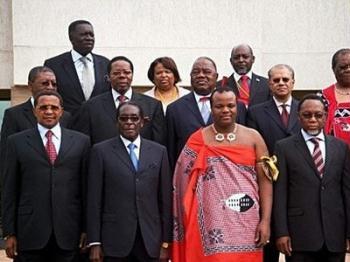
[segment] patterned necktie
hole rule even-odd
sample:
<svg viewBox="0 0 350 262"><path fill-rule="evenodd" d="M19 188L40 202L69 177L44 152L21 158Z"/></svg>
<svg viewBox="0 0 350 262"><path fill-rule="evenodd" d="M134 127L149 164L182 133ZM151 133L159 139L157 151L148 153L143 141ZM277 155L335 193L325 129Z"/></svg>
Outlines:
<svg viewBox="0 0 350 262"><path fill-rule="evenodd" d="M200 112L202 116L203 120L205 124L208 122L210 115L210 108L209 110L208 106L206 102L207 101L209 100L209 97L201 97L199 100L202 104Z"/></svg>
<svg viewBox="0 0 350 262"><path fill-rule="evenodd" d="M289 114L287 110L287 105L285 104L283 104L279 106L283 107L282 108L281 118L282 122L286 128L287 126L288 128Z"/></svg>
<svg viewBox="0 0 350 262"><path fill-rule="evenodd" d="M312 156L316 167L321 178L323 177L324 171L324 161L323 159L321 150L319 144L319 140L321 139L315 138L311 138L310 141L315 145L314 148Z"/></svg>
<svg viewBox="0 0 350 262"><path fill-rule="evenodd" d="M248 84L249 77L245 75L243 75L242 77L241 75L240 81L239 92L239 96L238 100L242 102L247 106L248 106L249 102L250 91L249 88L249 82Z"/></svg>
<svg viewBox="0 0 350 262"><path fill-rule="evenodd" d="M132 143L131 142L128 146L130 153L129 151L130 158L136 171L138 170L138 160L136 154L134 150L136 147L136 145Z"/></svg>
<svg viewBox="0 0 350 262"><path fill-rule="evenodd" d="M126 102L127 98L125 95L120 95L116 98L118 99L120 103L122 103Z"/></svg>
<svg viewBox="0 0 350 262"><path fill-rule="evenodd" d="M90 97L92 93L94 85L94 78L92 70L89 67L89 61L87 57L84 56L80 58L80 60L83 64L82 77L82 88L84 95L84 96L87 101Z"/></svg>
<svg viewBox="0 0 350 262"><path fill-rule="evenodd" d="M45 135L47 138L47 142L45 146L46 151L50 161L52 165L53 165L57 157L57 154L55 146L53 143L52 138L53 132L50 130L48 130Z"/></svg>

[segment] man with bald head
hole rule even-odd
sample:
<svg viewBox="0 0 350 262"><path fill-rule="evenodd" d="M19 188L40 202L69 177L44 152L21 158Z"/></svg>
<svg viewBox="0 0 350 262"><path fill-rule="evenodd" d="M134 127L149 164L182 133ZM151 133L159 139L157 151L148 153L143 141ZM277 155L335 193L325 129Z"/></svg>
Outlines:
<svg viewBox="0 0 350 262"><path fill-rule="evenodd" d="M246 107L257 104L267 101L270 97L270 93L267 79L252 72L252 66L255 61L255 57L252 49L249 45L245 44L241 44L233 47L231 54L230 61L234 71L230 77L225 77L217 83L217 86L228 86L232 88L236 95L239 101L243 102L246 106Z"/></svg>
<svg viewBox="0 0 350 262"><path fill-rule="evenodd" d="M200 57L195 60L190 74L193 91L187 95L182 97L168 106L166 113L166 119L168 131L167 144L170 164L173 170L174 169L175 163L189 136L198 129L212 123L210 108L209 98L216 85L218 75L216 66L214 61L207 57ZM245 124L245 114L246 114L244 105L238 103L238 113L237 122Z"/></svg>

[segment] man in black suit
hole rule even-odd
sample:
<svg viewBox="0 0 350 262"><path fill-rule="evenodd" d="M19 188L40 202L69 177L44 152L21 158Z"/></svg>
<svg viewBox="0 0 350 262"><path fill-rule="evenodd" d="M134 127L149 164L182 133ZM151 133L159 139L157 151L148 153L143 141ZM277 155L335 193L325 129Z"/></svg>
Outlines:
<svg viewBox="0 0 350 262"><path fill-rule="evenodd" d="M34 96L39 92L45 90L56 90L56 80L55 76L53 72L50 68L42 66L38 66L31 69L28 76L28 88L31 92L32 96L25 102L5 110L1 131L0 156L0 174L2 174L4 169L5 161L5 153L7 137L11 135L19 132L24 130L33 128L37 126L37 121L33 112L34 100ZM69 126L71 115L65 111L60 119L61 126L65 127Z"/></svg>
<svg viewBox="0 0 350 262"><path fill-rule="evenodd" d="M145 95L134 92L131 87L133 76L133 64L129 59L123 56L117 56L111 60L107 67L111 87L111 91L102 94L90 100L83 105L76 118L73 128L90 136L92 145L118 135L118 130L116 125L117 121L115 117L117 108L121 102L127 101L131 100L139 104L143 109L145 116L145 122L140 132L141 136L147 139L163 144L165 143L166 127L164 119L164 115L161 102Z"/></svg>
<svg viewBox="0 0 350 262"><path fill-rule="evenodd" d="M229 78L225 77L217 83L217 86L223 86L227 85L231 87L234 91L239 101L243 102L247 107L253 105L261 103L267 101L271 96L270 94L268 82L266 78L253 73L252 70L252 66L255 60L252 49L249 45L243 44L235 46L232 50L230 60L232 66L234 70L234 72Z"/></svg>
<svg viewBox="0 0 350 262"><path fill-rule="evenodd" d="M76 261L78 250L83 234L83 192L84 178L86 169L85 164L90 145L88 137L75 131L69 130L60 126L59 120L63 113L62 105L64 101L56 91L49 90L38 93L34 99L34 112L38 122L37 127L12 135L8 138L6 162L4 177L2 201L3 212L3 229L5 237L6 253L8 257L21 261L56 261L65 262Z"/></svg>
<svg viewBox="0 0 350 262"><path fill-rule="evenodd" d="M271 99L263 103L251 106L248 108L247 119L247 126L256 129L262 136L268 148L270 156L274 151L274 146L277 141L297 133L300 131L300 126L297 113L298 101L292 97L292 92L295 80L294 77L294 70L289 65L279 64L272 67L268 72L270 89L273 96ZM272 241L264 247L264 262L279 262L279 252L276 248L273 239L273 231L272 234Z"/></svg>
<svg viewBox="0 0 350 262"><path fill-rule="evenodd" d="M349 251L350 227L350 155L348 146L342 141L324 134L323 129L327 115L327 108L321 97L313 94L304 97L299 103L298 110L300 124L302 128L299 133L277 142L275 148L280 173L274 188L274 203L273 207L274 229L276 237L276 243L278 250L286 255L287 261L297 262L301 261L314 262L324 261L331 262L345 261L345 250Z"/></svg>
<svg viewBox="0 0 350 262"><path fill-rule="evenodd" d="M64 108L72 114L74 115L78 110L83 102L87 101L91 97L98 95L109 90L108 84L105 79L107 71L107 65L109 61L106 57L92 53L95 41L93 28L90 22L83 20L78 20L71 23L68 28L69 38L72 44L73 49L69 52L64 53L45 61L44 64L52 69L55 73L57 81L58 91L61 95L64 101Z"/></svg>
<svg viewBox="0 0 350 262"><path fill-rule="evenodd" d="M192 66L191 75L191 83L193 91L174 102L167 107L166 118L168 134L167 139L167 146L169 155L169 159L172 170L174 169L177 159L187 140L191 134L200 128L208 125L212 123L212 118L210 112L210 104L209 99L211 92L215 89L218 74L216 66L213 60L207 57L198 57ZM246 110L243 104L237 103L238 108L237 111L237 122L241 124L245 124L245 120Z"/></svg>
<svg viewBox="0 0 350 262"><path fill-rule="evenodd" d="M120 105L116 114L118 121L119 135L113 138L97 144L93 147L89 166L87 212L87 224L88 242L91 246L90 259L94 261L116 262L123 261L138 261L142 262L153 261L168 261L168 254L167 250L171 236L171 226L172 220L171 216L172 188L171 179L166 148L163 146L143 138L139 133L144 123L143 109L137 104L131 101Z"/></svg>

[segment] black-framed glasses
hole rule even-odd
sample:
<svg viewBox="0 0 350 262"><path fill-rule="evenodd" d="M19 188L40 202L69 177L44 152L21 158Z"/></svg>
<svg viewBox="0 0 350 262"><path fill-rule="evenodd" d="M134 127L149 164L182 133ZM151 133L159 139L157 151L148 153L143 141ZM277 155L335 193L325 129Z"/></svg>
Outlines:
<svg viewBox="0 0 350 262"><path fill-rule="evenodd" d="M38 106L38 109L41 111L46 111L48 110L55 111L55 112L60 110L61 108L60 106L50 105L40 105L42 106Z"/></svg>
<svg viewBox="0 0 350 262"><path fill-rule="evenodd" d="M279 83L280 83L281 79L282 81L282 82L286 83L290 81L290 78L286 77L281 77L283 78L274 78L273 77L272 82L276 84Z"/></svg>
<svg viewBox="0 0 350 262"><path fill-rule="evenodd" d="M310 118L315 117L317 119L321 119L327 114L323 112L310 113L312 112L305 112L300 114L303 118L308 119L312 119Z"/></svg>
<svg viewBox="0 0 350 262"><path fill-rule="evenodd" d="M134 123L139 121L140 119L140 117L138 116L119 116L118 118L120 122L128 122L130 120L131 122L135 122Z"/></svg>

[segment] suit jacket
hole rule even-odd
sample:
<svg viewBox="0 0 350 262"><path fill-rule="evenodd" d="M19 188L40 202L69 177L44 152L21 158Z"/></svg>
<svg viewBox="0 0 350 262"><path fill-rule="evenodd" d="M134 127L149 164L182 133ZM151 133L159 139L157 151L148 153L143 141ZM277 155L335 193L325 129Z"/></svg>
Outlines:
<svg viewBox="0 0 350 262"><path fill-rule="evenodd" d="M249 106L255 105L266 101L270 99L271 97L270 91L267 78L252 73L252 78L250 82L250 91ZM233 74L228 78L227 85L232 88L236 95L237 97L239 94L237 84L234 78ZM222 84L222 80L221 80L217 82L217 87L220 87Z"/></svg>
<svg viewBox="0 0 350 262"><path fill-rule="evenodd" d="M55 57L49 59L44 62L44 65L50 68L54 71L56 77L58 89L57 90L63 98L65 110L69 111L73 115L77 112L80 107L82 103L86 101L82 89L81 84L72 59L71 52L67 52L62 54ZM109 85L106 80L107 71L107 67L109 60L105 57L96 54L92 54L93 58L94 65L95 79L95 85L92 92L91 97L98 95L109 90Z"/></svg>
<svg viewBox="0 0 350 262"><path fill-rule="evenodd" d="M2 174L4 169L5 163L6 145L7 137L11 135L27 129L31 129L37 126L37 121L34 115L33 111L33 107L30 99L23 103L7 109L4 114L4 116L1 131L0 154L0 174ZM64 113L61 118L60 123L62 127L69 127L71 119L71 116L69 112L64 111Z"/></svg>
<svg viewBox="0 0 350 262"><path fill-rule="evenodd" d="M96 97L90 100L84 104L78 114L77 114L74 122L72 128L88 135L91 139L91 143L94 144L114 137L118 135L117 121L116 116L116 106L111 92L107 92ZM131 101L138 103L142 108L144 112L144 116L148 118L149 121L147 121L141 131L141 136L165 145L166 127L161 102L147 96L133 92L132 94Z"/></svg>
<svg viewBox="0 0 350 262"><path fill-rule="evenodd" d="M37 128L33 128L13 135L8 138L7 164L3 181L2 216L4 235L15 235L17 238L19 251L41 249L47 244L53 232L59 247L63 249L72 250L78 248L80 235L83 229L83 206L84 178L86 169L85 164L89 151L89 141L88 137L75 131L62 128L61 146L54 166L52 166Z"/></svg>
<svg viewBox="0 0 350 262"><path fill-rule="evenodd" d="M325 244L329 251L334 252L345 252L345 237L350 238L350 172L349 167L350 163L349 154L349 149L345 143L331 136L325 136L326 155L325 160L325 170L322 180L320 177L302 134L299 133L276 143L276 153L278 160L278 166L280 173L279 177L274 187L273 216L276 237L286 236L290 236L293 251L317 251Z"/></svg>
<svg viewBox="0 0 350 262"><path fill-rule="evenodd" d="M297 133L300 131L300 125L298 119L298 111L297 113L298 102L296 99L292 99L292 101L289 116L289 120L287 129L282 122L280 113L272 97L270 100L260 104L252 106L248 108L247 119L247 126L256 129L262 136L268 148L270 154L273 154L275 144L277 141Z"/></svg>
<svg viewBox="0 0 350 262"><path fill-rule="evenodd" d="M135 171L128 152L119 136L94 145L90 159L88 182L87 223L88 243L101 242L105 256L123 257L129 254L134 244L137 226L139 226L146 250L151 257L159 257L161 242L171 242L172 220L171 214L172 192L171 175L169 170L167 153L165 147L151 141L141 138L139 162L139 170Z"/></svg>
<svg viewBox="0 0 350 262"><path fill-rule="evenodd" d="M192 92L171 103L168 107L166 113L166 120L168 133L167 140L167 145L170 165L173 171L178 157L180 153L187 141L190 135L197 130L202 127L212 124L212 117L209 118L208 123L204 123L193 92ZM237 103L237 122L244 125L246 116L246 109L243 103Z"/></svg>

